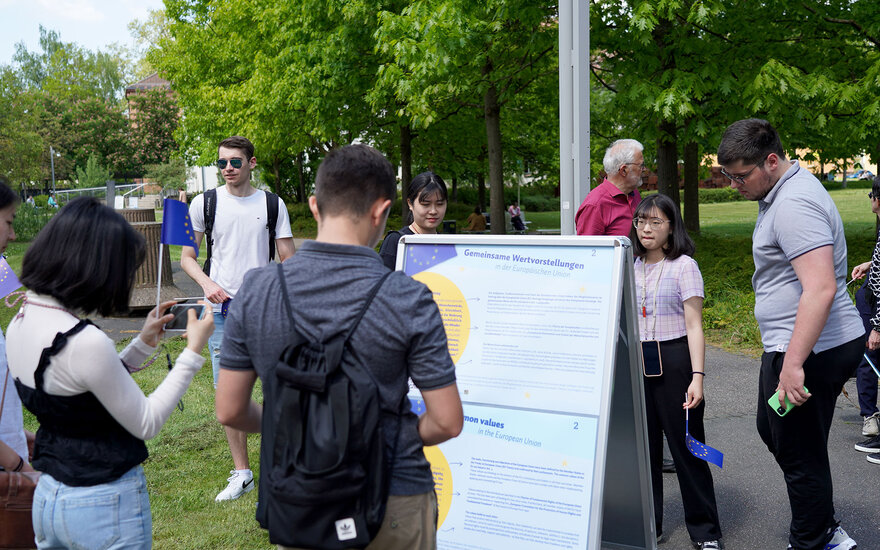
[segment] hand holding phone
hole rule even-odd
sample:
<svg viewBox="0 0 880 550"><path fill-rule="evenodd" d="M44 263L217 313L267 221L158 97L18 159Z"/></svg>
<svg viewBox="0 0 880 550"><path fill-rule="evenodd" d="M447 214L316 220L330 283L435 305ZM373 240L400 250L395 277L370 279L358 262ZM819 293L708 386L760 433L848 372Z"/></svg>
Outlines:
<svg viewBox="0 0 880 550"><path fill-rule="evenodd" d="M174 318L163 326L166 332L182 332L186 330L188 321L188 312L191 308L195 310L197 318L201 319L204 312L205 306L201 304L194 304L189 303L185 304L176 304L170 308L169 312Z"/></svg>
<svg viewBox="0 0 880 550"><path fill-rule="evenodd" d="M789 412L796 406L787 399L784 399L784 407L779 400L779 391L775 391L768 401L768 403L773 410L781 417L785 417ZM810 393L804 385L803 390L806 394Z"/></svg>

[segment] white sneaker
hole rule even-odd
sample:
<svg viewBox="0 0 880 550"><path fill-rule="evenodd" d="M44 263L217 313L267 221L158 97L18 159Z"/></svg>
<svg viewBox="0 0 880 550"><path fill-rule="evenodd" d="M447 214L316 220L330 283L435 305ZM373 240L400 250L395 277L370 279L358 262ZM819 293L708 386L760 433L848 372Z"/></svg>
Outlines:
<svg viewBox="0 0 880 550"><path fill-rule="evenodd" d="M239 470L231 470L231 475L227 480L229 485L215 497L215 501L235 500L254 489L255 484L252 472L249 470L237 471Z"/></svg>
<svg viewBox="0 0 880 550"><path fill-rule="evenodd" d="M874 413L873 415L865 417L863 423L862 435L867 437L871 437L875 436L880 435L880 413Z"/></svg>
<svg viewBox="0 0 880 550"><path fill-rule="evenodd" d="M857 546L856 542L850 537L842 527L838 526L833 533L832 539L825 545L825 550L848 550L855 549Z"/></svg>

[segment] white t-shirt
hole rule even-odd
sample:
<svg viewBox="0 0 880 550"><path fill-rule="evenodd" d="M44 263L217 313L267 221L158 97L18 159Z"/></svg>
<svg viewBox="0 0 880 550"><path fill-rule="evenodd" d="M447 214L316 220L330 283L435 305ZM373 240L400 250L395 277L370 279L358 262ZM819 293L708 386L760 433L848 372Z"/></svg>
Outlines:
<svg viewBox="0 0 880 550"><path fill-rule="evenodd" d="M251 269L267 265L269 261L269 233L266 227L267 223L266 197L264 191L260 190L246 197L231 196L225 185L217 188L217 206L212 233L213 241L210 277L233 298L242 284L245 273ZM192 200L189 212L193 227L197 232L205 233L204 209L204 195L199 195ZM292 237L289 216L283 201L279 197L277 222L275 231L277 239ZM206 239L203 239L201 249L207 250ZM220 310L221 304L215 304L215 312Z"/></svg>

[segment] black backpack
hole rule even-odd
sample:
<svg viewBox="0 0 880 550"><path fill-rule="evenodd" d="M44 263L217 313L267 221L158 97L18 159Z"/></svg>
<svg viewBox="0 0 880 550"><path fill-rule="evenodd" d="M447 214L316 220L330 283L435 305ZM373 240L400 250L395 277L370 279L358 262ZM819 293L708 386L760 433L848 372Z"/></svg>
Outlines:
<svg viewBox="0 0 880 550"><path fill-rule="evenodd" d="M365 548L378 533L384 517L392 465L396 451L396 444L390 461L385 459L385 439L381 424L382 414L396 414L399 428L400 414L383 411L377 385L369 368L352 360L349 341L379 289L391 272L385 273L369 292L359 313L347 332L326 342L313 342L296 328L282 267L279 263L278 270L283 300L293 328L291 340L282 353L274 370L264 377L264 409L262 419L261 474L257 520L268 531L271 543L294 547L330 549Z"/></svg>
<svg viewBox="0 0 880 550"><path fill-rule="evenodd" d="M207 190L203 195L203 206L205 230L204 235L207 245L206 259L203 268L205 274L210 275L210 270L213 240L212 233L217 209L216 188ZM274 260L275 254L275 244L276 228L278 216L278 204L279 198L277 194L265 190L267 210L267 228L269 232L269 258L270 262Z"/></svg>

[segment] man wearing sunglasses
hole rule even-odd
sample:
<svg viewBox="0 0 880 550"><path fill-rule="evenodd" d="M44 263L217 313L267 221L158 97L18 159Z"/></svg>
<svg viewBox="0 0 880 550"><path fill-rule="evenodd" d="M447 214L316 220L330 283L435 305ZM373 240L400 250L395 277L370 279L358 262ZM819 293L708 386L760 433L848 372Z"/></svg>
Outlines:
<svg viewBox="0 0 880 550"><path fill-rule="evenodd" d="M641 184L645 168L642 143L632 139L621 139L612 143L606 151L603 161L603 166L607 176L600 185L591 190L579 208L575 217L577 235L590 235L629 236L634 212L640 201L640 195L637 189Z"/></svg>
<svg viewBox="0 0 880 550"><path fill-rule="evenodd" d="M789 547L798 550L828 549L849 550L857 545L840 526L834 516L832 481L826 444L837 399L846 380L853 374L865 349L864 327L846 291L847 251L842 221L834 202L818 180L795 161L787 161L777 130L766 120L750 119L736 122L725 130L718 151L718 161L733 187L749 200L758 201L759 211L753 238L755 310L764 349L760 368L757 413L757 430L784 473L791 512ZM773 395L797 406L783 416L767 403Z"/></svg>
<svg viewBox="0 0 880 550"><path fill-rule="evenodd" d="M181 257L181 268L202 287L206 299L214 304L215 331L209 340L215 387L217 383L224 323L229 304L239 290L246 271L269 264L273 249L270 244L272 237L281 262L295 253L287 208L281 199L277 198L277 214L270 215L269 210L276 201L251 183L251 174L257 163L253 144L244 137L234 136L223 140L219 145L216 165L226 184L193 199L189 211L195 233L196 243L200 246L207 229L209 252L204 271L197 262L195 249L186 246ZM236 499L254 488L253 475L249 467L246 433L226 426L226 433L234 466L226 488L218 494L215 500L219 501ZM274 228L269 226L274 218Z"/></svg>

